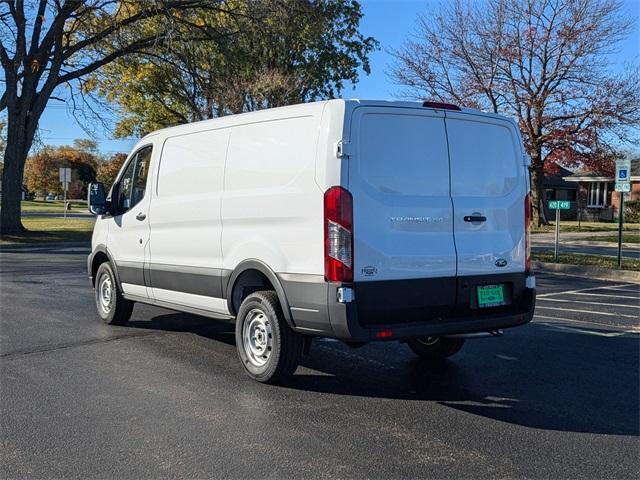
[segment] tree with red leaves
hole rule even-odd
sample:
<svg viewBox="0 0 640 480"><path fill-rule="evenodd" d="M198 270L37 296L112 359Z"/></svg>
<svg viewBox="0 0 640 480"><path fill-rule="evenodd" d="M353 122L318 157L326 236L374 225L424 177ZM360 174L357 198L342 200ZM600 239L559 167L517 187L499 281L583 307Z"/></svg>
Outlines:
<svg viewBox="0 0 640 480"><path fill-rule="evenodd" d="M402 95L421 99L430 98L516 117L532 163L530 168L535 222L539 225L547 222L544 216L543 174L557 163L568 167L583 165L602 173L611 171L617 147L636 138L640 121L640 91L637 84L640 73L638 66L627 66L621 71L611 72L610 56L629 34L632 26L632 15L624 14L622 1L614 0L493 0L480 4L466 0L454 0L419 18L418 33L399 50L394 52L396 61L390 76L406 89Z"/></svg>

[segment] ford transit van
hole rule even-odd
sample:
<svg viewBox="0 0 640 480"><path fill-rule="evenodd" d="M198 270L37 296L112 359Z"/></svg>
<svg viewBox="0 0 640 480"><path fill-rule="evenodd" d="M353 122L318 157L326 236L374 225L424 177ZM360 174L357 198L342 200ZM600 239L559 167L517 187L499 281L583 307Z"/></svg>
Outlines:
<svg viewBox="0 0 640 480"><path fill-rule="evenodd" d="M333 337L354 346L373 341L404 341L417 355L432 359L454 355L468 336L499 335L500 329L521 325L532 320L535 298L535 278L531 273L529 227L529 164L516 123L503 117L447 104L346 100L330 100L224 117L161 130L142 137L123 166L108 194L100 183L89 186L89 209L97 215L88 267L99 315L108 324L124 324L131 316L133 303L140 302L235 322L236 346L241 363L249 375L260 382L277 382L292 374L313 337Z"/></svg>

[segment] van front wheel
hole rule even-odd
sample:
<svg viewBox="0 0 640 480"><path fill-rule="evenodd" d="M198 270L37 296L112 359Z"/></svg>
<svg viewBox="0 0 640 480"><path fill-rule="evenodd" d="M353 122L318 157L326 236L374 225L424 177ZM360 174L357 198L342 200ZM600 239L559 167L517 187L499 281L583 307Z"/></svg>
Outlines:
<svg viewBox="0 0 640 480"><path fill-rule="evenodd" d="M449 357L457 353L462 347L464 343L464 339L459 338L441 337L425 337L423 338L413 339L408 341L407 344L412 351L420 357L431 360L441 359Z"/></svg>
<svg viewBox="0 0 640 480"><path fill-rule="evenodd" d="M251 294L242 302L237 316L235 334L237 351L243 367L250 377L262 383L276 383L283 380L292 375L298 365L303 349L303 337L289 327L284 317L276 293L272 291L259 291Z"/></svg>
<svg viewBox="0 0 640 480"><path fill-rule="evenodd" d="M95 287L95 298L97 310L99 315L105 323L112 325L123 325L128 321L131 315L133 307L133 302L124 298L118 286L113 270L108 262L100 264L96 274Z"/></svg>

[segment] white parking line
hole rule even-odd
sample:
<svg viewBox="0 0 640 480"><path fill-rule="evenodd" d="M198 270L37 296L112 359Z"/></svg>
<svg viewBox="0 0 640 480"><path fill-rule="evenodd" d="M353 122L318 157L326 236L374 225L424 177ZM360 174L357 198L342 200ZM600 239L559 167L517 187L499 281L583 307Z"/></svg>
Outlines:
<svg viewBox="0 0 640 480"><path fill-rule="evenodd" d="M620 291L629 293L636 292L640 292L640 286L632 283L633 284L627 285L623 285L607 287L601 287L607 290L620 290ZM627 288L631 288L631 290L627 290Z"/></svg>
<svg viewBox="0 0 640 480"><path fill-rule="evenodd" d="M542 324L555 329L574 332L575 333L606 337L616 337L623 336L627 334L627 332L599 332L591 330L587 330L582 328L578 328L565 326L557 325L551 323L543 322L539 322Z"/></svg>
<svg viewBox="0 0 640 480"><path fill-rule="evenodd" d="M567 291L551 292L545 294L537 295L538 298L566 294L574 294L580 292L584 292L592 290L607 289L611 289L631 287L637 287L637 284L620 284L622 285L611 286L607 286L593 287L573 290ZM632 293L631 291L627 293Z"/></svg>
<svg viewBox="0 0 640 480"><path fill-rule="evenodd" d="M585 313L597 315L601 315L619 317L638 319L638 315L630 315L615 313L594 311L590 310L574 309L563 308L551 307L536 305L535 309L543 309L561 311L568 312Z"/></svg>
<svg viewBox="0 0 640 480"><path fill-rule="evenodd" d="M589 293L584 292L575 292L570 295L591 296L608 297L612 298L631 299L640 300L639 296L627 296L612 294Z"/></svg>
<svg viewBox="0 0 640 480"><path fill-rule="evenodd" d="M584 304L596 306L600 305L607 306L622 307L627 308L640 309L640 305L630 305L610 303L598 302L581 301L577 300L572 300L549 298L541 298L540 301L556 302L569 303L580 304Z"/></svg>
<svg viewBox="0 0 640 480"><path fill-rule="evenodd" d="M534 320L538 318L547 319L566 322L591 325L595 325L602 326L610 328L628 328L623 326L618 326L605 323L596 322L579 320L571 319L560 317L548 316L535 314ZM626 333L640 334L640 328L636 327L631 328L624 331Z"/></svg>

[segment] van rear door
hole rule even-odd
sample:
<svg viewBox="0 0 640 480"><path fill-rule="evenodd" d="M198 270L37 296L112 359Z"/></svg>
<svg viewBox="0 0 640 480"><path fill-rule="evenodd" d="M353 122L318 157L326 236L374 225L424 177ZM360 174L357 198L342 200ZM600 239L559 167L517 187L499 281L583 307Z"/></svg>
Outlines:
<svg viewBox="0 0 640 480"><path fill-rule="evenodd" d="M444 113L428 109L381 107L356 107L351 118L348 149L349 163L348 188L353 196L354 224L354 282L445 277L456 280L456 253L454 245L452 207L449 183L449 168ZM437 299L443 304L455 302L455 288L447 289L446 298Z"/></svg>
<svg viewBox="0 0 640 480"><path fill-rule="evenodd" d="M466 113L447 111L445 120L448 139L451 171L451 196L453 200L455 243L457 251L457 275L462 276L518 272L525 271L525 255L524 199L528 190L527 179L519 137L513 124L498 118Z"/></svg>

